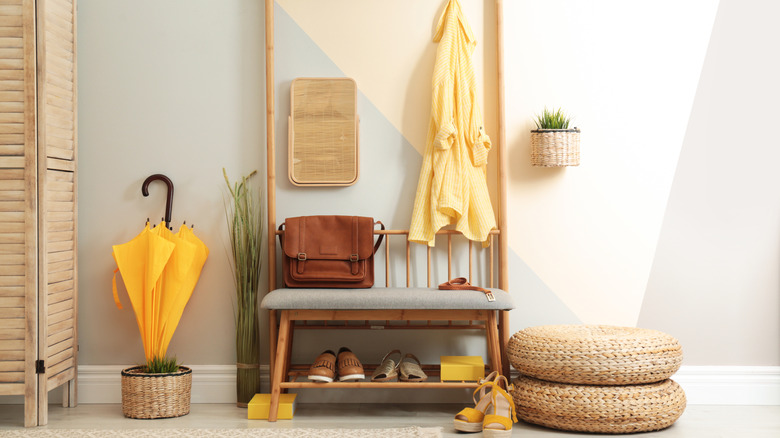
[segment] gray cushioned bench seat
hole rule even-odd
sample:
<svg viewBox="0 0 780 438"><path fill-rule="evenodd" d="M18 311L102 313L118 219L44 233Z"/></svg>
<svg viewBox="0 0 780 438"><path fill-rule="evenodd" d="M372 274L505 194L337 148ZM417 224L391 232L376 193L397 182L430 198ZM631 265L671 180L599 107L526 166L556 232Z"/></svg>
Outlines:
<svg viewBox="0 0 780 438"><path fill-rule="evenodd" d="M509 310L515 308L510 294L500 289L490 289L495 297L495 302L488 301L484 292L467 290L441 290L433 288L376 288L366 289L293 289L283 288L272 291L265 296L261 303L261 308L277 310L305 309L350 310L415 309L436 309Z"/></svg>

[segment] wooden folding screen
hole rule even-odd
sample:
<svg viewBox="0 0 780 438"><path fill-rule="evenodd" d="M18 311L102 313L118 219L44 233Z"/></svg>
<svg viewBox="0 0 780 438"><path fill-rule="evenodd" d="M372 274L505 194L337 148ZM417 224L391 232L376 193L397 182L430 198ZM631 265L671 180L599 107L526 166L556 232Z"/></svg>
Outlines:
<svg viewBox="0 0 780 438"><path fill-rule="evenodd" d="M76 405L77 326L77 293L76 234L77 212L76 164L77 112L76 69L76 0L0 0L0 395L23 394L25 399L25 426L47 424L48 391L64 384L63 406Z"/></svg>

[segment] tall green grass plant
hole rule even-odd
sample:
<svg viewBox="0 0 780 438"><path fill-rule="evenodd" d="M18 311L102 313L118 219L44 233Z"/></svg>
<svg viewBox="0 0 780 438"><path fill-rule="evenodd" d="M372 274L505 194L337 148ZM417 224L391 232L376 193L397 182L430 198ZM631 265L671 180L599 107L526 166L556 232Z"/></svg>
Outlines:
<svg viewBox="0 0 780 438"><path fill-rule="evenodd" d="M262 205L258 189L250 184L250 180L258 172L254 171L237 182L230 182L224 167L223 172L230 196L226 201L226 215L230 238L235 290L235 315L237 370L237 398L239 406L246 406L254 395L260 392L258 291L262 262L261 246L263 238Z"/></svg>

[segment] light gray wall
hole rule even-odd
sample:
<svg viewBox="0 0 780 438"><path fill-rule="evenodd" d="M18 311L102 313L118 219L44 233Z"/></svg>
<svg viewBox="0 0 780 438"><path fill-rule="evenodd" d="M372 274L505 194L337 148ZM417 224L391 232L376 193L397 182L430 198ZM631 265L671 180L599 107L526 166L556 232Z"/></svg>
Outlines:
<svg viewBox="0 0 780 438"><path fill-rule="evenodd" d="M149 174L164 173L175 183L172 223L177 229L185 219L212 251L168 351L187 364L235 364L232 303L233 287L227 258L222 167L226 168L233 179L254 169L264 170L264 88L262 2L251 0L220 1L84 0L79 2L78 54L79 58L79 336L81 364L130 364L143 362L143 352L137 327L126 293L119 291L125 310L118 310L113 303L110 280L115 266L110 245L126 242L140 232L147 217L156 223L164 213L165 185L156 181L149 187L150 197L141 196L141 184Z"/></svg>

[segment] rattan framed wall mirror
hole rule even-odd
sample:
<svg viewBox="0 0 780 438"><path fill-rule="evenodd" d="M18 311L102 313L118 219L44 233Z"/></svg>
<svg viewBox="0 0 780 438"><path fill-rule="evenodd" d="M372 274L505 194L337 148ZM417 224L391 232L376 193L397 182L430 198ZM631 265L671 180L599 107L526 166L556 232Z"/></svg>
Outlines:
<svg viewBox="0 0 780 438"><path fill-rule="evenodd" d="M359 174L359 120L357 110L357 86L352 78L298 78L292 81L291 92L291 113L289 117L288 172L290 181L296 186L351 186L357 181Z"/></svg>

